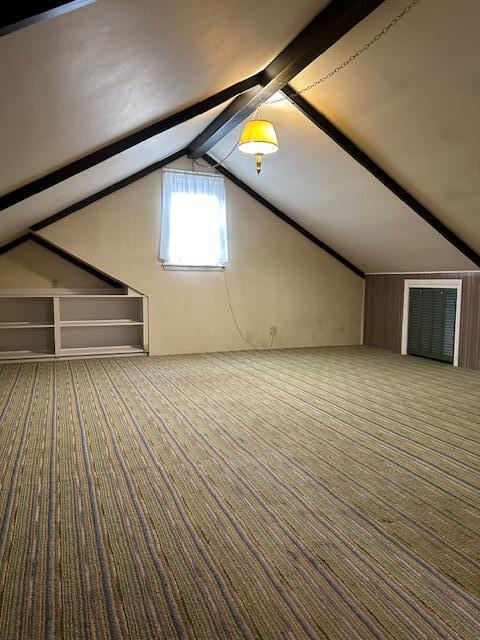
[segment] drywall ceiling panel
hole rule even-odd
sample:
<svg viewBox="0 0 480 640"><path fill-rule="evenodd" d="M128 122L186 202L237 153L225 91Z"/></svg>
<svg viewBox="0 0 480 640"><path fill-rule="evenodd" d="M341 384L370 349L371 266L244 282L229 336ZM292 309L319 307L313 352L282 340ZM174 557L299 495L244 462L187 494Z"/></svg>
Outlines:
<svg viewBox="0 0 480 640"><path fill-rule="evenodd" d="M92 4L4 36L0 38L0 84L2 91L0 110L0 146L2 158L0 170L0 193L8 192L102 146L211 95L261 70L328 4L328 0L262 0L209 0L205 3L194 0L99 0Z"/></svg>
<svg viewBox="0 0 480 640"><path fill-rule="evenodd" d="M197 134L213 120L228 103L226 103L206 113L169 130L79 174L0 212L0 243L4 243L25 231L31 225L101 190L170 155L187 146Z"/></svg>
<svg viewBox="0 0 480 640"><path fill-rule="evenodd" d="M293 106L288 101L264 106L260 115L273 121L278 132L280 151L265 157L262 172L257 176L253 157L236 150L224 163L234 174L300 224L364 271L406 271L470 269L475 268L473 264L316 127ZM224 158L237 142L241 132L240 126L212 150L216 159Z"/></svg>
<svg viewBox="0 0 480 640"><path fill-rule="evenodd" d="M356 61L327 81L303 96L321 111L443 222L480 253L480 120L478 113L480 97L479 48L480 1L476 0L420 0L396 26ZM382 29L407 4L406 0L392 0L386 2L293 80L291 86L299 90L333 69Z"/></svg>

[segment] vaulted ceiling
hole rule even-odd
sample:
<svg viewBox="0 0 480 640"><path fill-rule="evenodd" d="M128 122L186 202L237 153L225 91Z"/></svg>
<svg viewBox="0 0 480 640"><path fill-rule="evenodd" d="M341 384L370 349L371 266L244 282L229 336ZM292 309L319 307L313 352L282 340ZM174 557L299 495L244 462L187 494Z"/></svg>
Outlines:
<svg viewBox="0 0 480 640"><path fill-rule="evenodd" d="M145 0L100 0L75 11L0 37L0 73L3 94L0 109L0 192L4 194L261 71L328 3L310 0L285 1L213 0L207 3ZM480 4L475 0L420 0L394 28L352 64L303 96L308 103L324 114L363 151L453 232L480 254L480 127L477 114L480 91L478 67ZM252 158L234 150L223 166L310 232L364 271L466 270L479 268L287 101L262 106L262 115L274 121L280 140L280 152L265 158L263 172L257 177ZM8 241L46 217L182 149L221 113L230 100L1 211L0 242ZM387 0L289 82L298 91L340 64L400 13L408 0ZM212 148L210 154L219 161L233 148L241 132L241 123Z"/></svg>
<svg viewBox="0 0 480 640"><path fill-rule="evenodd" d="M8 191L69 161L166 115L187 106L259 71L327 4L327 0L299 0L295 2L211 0L207 2L165 0L98 0L93 4L15 32L0 38L0 73L3 98L0 109L2 155L9 160L2 164L0 176L3 191Z"/></svg>

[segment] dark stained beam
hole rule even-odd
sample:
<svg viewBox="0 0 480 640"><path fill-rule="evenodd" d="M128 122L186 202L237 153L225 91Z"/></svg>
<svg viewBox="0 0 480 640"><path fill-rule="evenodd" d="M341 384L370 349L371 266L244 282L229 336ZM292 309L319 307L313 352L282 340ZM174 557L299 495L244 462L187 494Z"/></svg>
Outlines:
<svg viewBox="0 0 480 640"><path fill-rule="evenodd" d="M115 183L104 189L73 204L35 224L30 227L31 231L38 231L57 221L62 219L115 192L142 178L185 155L187 150L184 148L160 161L154 163L124 179Z"/></svg>
<svg viewBox="0 0 480 640"><path fill-rule="evenodd" d="M6 3L5 8L2 8L0 23L0 36L5 35L45 20L58 16L76 9L96 2L96 0L73 0L71 1L43 1Z"/></svg>
<svg viewBox="0 0 480 640"><path fill-rule="evenodd" d="M66 217L79 210L124 187L154 171L158 170L186 154L187 149L182 149L174 154L101 191L94 194L31 226L31 231L38 231L61 219ZM222 166L217 166L217 170L220 172L264 206L321 248L326 251L358 275L364 277L363 272L357 268L327 245L314 236L277 208ZM207 154L204 159L211 165L215 165L216 161Z"/></svg>
<svg viewBox="0 0 480 640"><path fill-rule="evenodd" d="M121 139L105 146L48 174L10 192L0 197L0 211L12 206L21 201L55 185L155 136L206 112L239 94L250 89L260 83L258 74L233 85L203 100Z"/></svg>
<svg viewBox="0 0 480 640"><path fill-rule="evenodd" d="M40 236L33 233L29 232L0 247L0 255L5 253L26 242L30 241L34 242L94 276L115 288L123 288L125 285L120 281L97 269L91 265L63 250L59 247Z"/></svg>
<svg viewBox="0 0 480 640"><path fill-rule="evenodd" d="M254 88L238 97L209 125L191 142L189 157L199 158L209 151L216 143L254 112L257 107L281 89L293 78L381 4L385 0L332 0L307 26L262 72L262 87Z"/></svg>
<svg viewBox="0 0 480 640"><path fill-rule="evenodd" d="M87 272L96 277L102 280L114 288L123 288L124 284L120 281L99 270L88 263L65 251L56 245L50 242L42 237L32 233L30 239L32 241Z"/></svg>
<svg viewBox="0 0 480 640"><path fill-rule="evenodd" d="M237 186L270 211L316 245L322 249L360 277L365 278L364 272L358 268L328 245L319 239L258 193L224 167L222 165L218 165L216 160L207 154L202 158L226 177Z"/></svg>
<svg viewBox="0 0 480 640"><path fill-rule="evenodd" d="M295 91L291 86L287 85L283 90L284 93L297 108L314 124L334 141L338 145L409 207L419 216L476 265L480 267L480 255L444 224L430 211L393 178L320 112Z"/></svg>
<svg viewBox="0 0 480 640"><path fill-rule="evenodd" d="M0 255L1 255L9 251L22 244L30 239L31 233L26 233L5 244L0 247Z"/></svg>

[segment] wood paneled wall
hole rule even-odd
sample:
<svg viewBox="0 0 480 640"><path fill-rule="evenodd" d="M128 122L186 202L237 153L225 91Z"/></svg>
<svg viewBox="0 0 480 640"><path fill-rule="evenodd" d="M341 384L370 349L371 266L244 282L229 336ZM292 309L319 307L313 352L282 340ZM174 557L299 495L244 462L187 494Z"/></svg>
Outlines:
<svg viewBox="0 0 480 640"><path fill-rule="evenodd" d="M364 344L398 352L401 352L401 340L404 290L404 280L416 278L421 279L462 279L462 300L460 330L459 366L480 369L480 273L453 273L367 275L365 285L364 328Z"/></svg>

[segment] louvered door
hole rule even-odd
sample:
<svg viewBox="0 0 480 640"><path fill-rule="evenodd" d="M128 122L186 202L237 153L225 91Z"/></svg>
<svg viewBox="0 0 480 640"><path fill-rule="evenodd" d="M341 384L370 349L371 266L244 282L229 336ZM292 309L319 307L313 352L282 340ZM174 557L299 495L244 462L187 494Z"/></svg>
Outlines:
<svg viewBox="0 0 480 640"><path fill-rule="evenodd" d="M407 350L409 354L421 356L453 363L454 351L455 327L457 293L456 289L446 288L419 288L414 287L410 288L409 303L408 345Z"/></svg>

